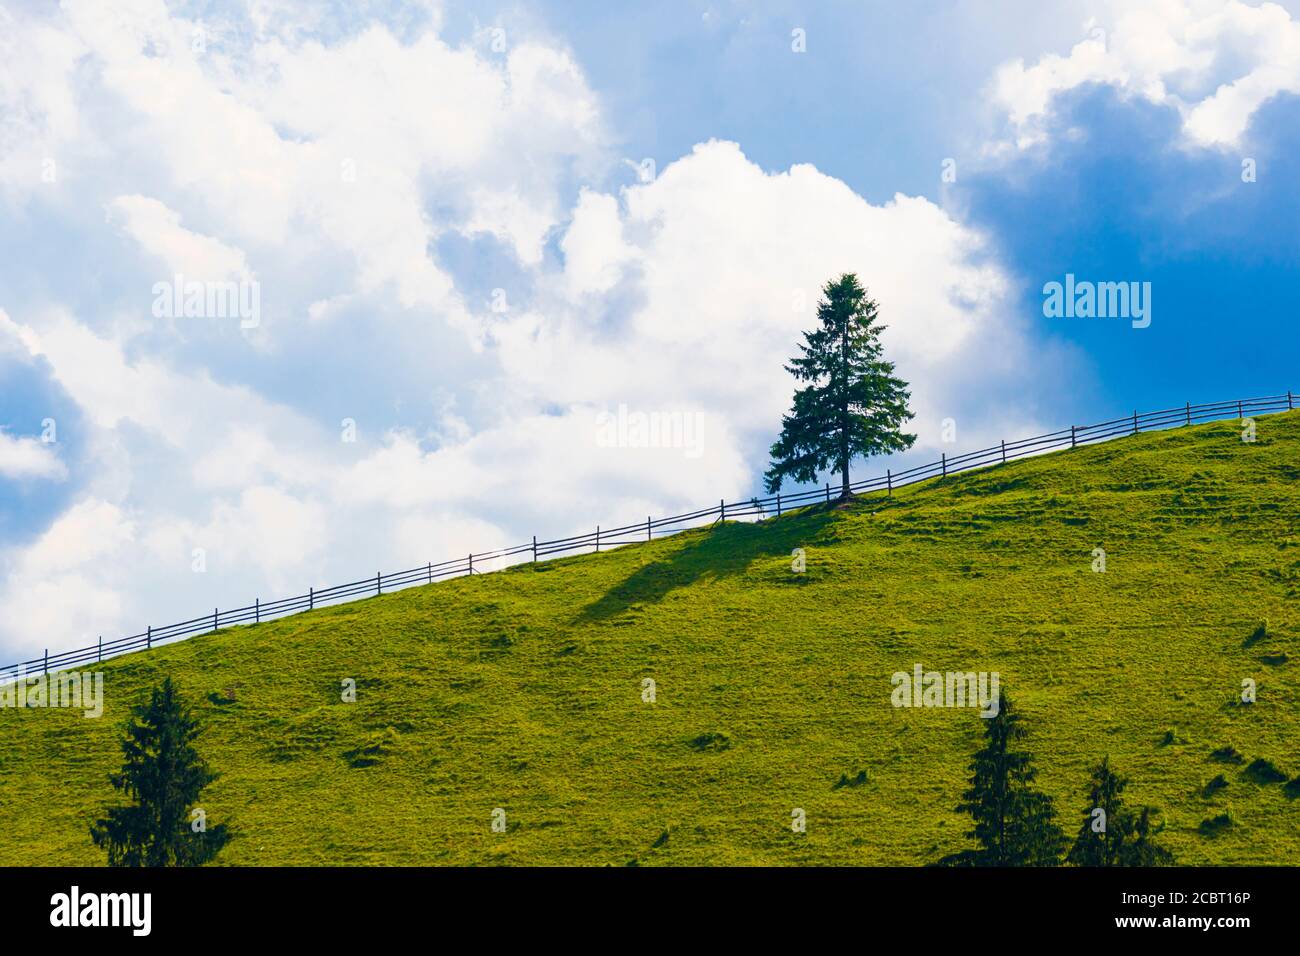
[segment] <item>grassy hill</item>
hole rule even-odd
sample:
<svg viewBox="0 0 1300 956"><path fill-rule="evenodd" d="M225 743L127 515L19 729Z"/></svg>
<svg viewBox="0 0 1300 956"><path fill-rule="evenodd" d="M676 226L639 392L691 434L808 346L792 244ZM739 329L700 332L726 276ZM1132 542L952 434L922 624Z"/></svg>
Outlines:
<svg viewBox="0 0 1300 956"><path fill-rule="evenodd" d="M1300 687L1296 659L1300 620L1300 412L1258 418L1258 442L1247 445L1233 421L1152 433L936 481L846 506L820 506L757 524L729 523L647 544L451 581L193 639L105 664L106 715L97 721L59 710L0 710L0 864L100 864L86 826L115 796L107 784L127 710L166 674L175 679L209 725L200 749L222 777L209 790L204 809L235 832L222 864L921 864L967 846L967 820L952 813L985 724L972 709L897 709L889 703L895 670L996 671L1028 723L1042 788L1052 794L1069 833L1082 817L1089 766L1105 754L1133 780L1127 796L1163 809L1166 844L1183 864L1275 864L1300 858L1300 784L1266 783L1249 765L1263 757L1294 780L1300 772ZM1258 681L1258 703L1238 702L1245 677ZM357 702L340 701L341 679L356 679ZM1211 835L1200 824L1224 813L1233 823ZM791 549L806 549L807 572L791 571ZM807 833L791 832L791 810L806 810ZM1202 788L1220 773L1229 785L1208 798ZM491 832L491 813L506 810L507 832ZM1091 570L1096 547L1107 550L1107 573ZM645 677L657 682L657 702L642 702ZM1231 747L1244 763L1214 758Z"/></svg>

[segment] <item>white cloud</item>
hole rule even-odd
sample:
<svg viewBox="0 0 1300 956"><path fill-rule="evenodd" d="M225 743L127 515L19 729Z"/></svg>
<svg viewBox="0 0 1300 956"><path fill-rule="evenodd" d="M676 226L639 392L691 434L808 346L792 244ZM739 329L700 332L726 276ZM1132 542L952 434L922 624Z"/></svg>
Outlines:
<svg viewBox="0 0 1300 956"><path fill-rule="evenodd" d="M29 479L33 478L61 481L67 479L67 468L57 455L52 445L31 437L14 437L0 430L0 477L15 479Z"/></svg>
<svg viewBox="0 0 1300 956"><path fill-rule="evenodd" d="M999 67L993 82L993 95L1005 110L1021 147L1041 140L1054 96L1088 83L1108 84L1124 94L1178 109L1188 141L1201 146L1236 147L1256 110L1278 93L1300 93L1300 23L1274 2L1254 6L1235 0L1208 3L1203 0L1160 0L1147 4L1109 3L1110 17L1086 24L1086 36L1065 56L1049 53L1030 66L1018 59Z"/></svg>
<svg viewBox="0 0 1300 956"><path fill-rule="evenodd" d="M251 274L245 255L242 251L219 240L187 229L181 225L179 214L156 199L139 195L116 196L107 206L109 221L118 225L147 252L163 262L168 270L168 278L175 274L205 281L236 280L251 279Z"/></svg>
<svg viewBox="0 0 1300 956"><path fill-rule="evenodd" d="M195 23L170 16L161 0L139 0L126 9L80 0L64 4L64 31L108 94L116 98L131 117L131 139L120 142L119 160L156 164L167 178L148 191L169 207L146 207L143 197L116 198L112 206L146 247L183 257L182 244L198 255L234 254L293 245L296 254L345 252L354 262L357 290L369 294L392 288L404 308L438 309L446 321L463 325L470 320L451 279L429 250L443 232L488 233L503 241L525 265L537 264L545 237L563 215L557 180L572 162L590 169L603 151L605 138L596 102L579 69L566 53L521 40L501 56L449 45L427 30L406 42L378 24L329 46L287 30L242 41L238 30L208 26L221 40L196 53L190 45ZM169 237L179 226L178 216L188 223L222 223L221 239L203 242L204 236ZM442 208L437 223L426 212L430 203ZM103 137L123 137L119 130L103 130Z"/></svg>
<svg viewBox="0 0 1300 956"><path fill-rule="evenodd" d="M83 131L83 123L74 87L74 73L85 48L77 37L40 20L0 7L0 102L5 108L0 123L0 187L22 190L51 185L76 170L60 169L64 145Z"/></svg>
<svg viewBox="0 0 1300 956"><path fill-rule="evenodd" d="M274 486L254 486L243 489L234 500L217 499L207 520L201 524L182 518L156 525L150 529L148 545L162 558L177 564L193 563L194 548L202 549L206 560L232 567L254 568L277 591L289 589L302 580L302 576L324 549L329 539L330 512L328 508L313 500L302 500Z"/></svg>
<svg viewBox="0 0 1300 956"><path fill-rule="evenodd" d="M104 628L111 635L121 624L122 601L117 582L104 579L116 573L116 561L125 554L135 535L134 523L116 505L100 500L82 499L66 511L44 533L11 561L0 595L5 607L7 624L0 633L5 642L5 658L24 653L36 653L48 647L53 653L85 644Z"/></svg>
<svg viewBox="0 0 1300 956"><path fill-rule="evenodd" d="M54 378L99 427L114 428L124 420L151 431L179 448L200 425L194 414L194 408L230 412L259 402L248 388L215 385L205 373L177 374L160 356L129 360L120 342L97 335L71 315L56 311L29 325L8 321L34 357L46 360Z"/></svg>
<svg viewBox="0 0 1300 956"><path fill-rule="evenodd" d="M607 292L618 280L624 267L636 254L625 240L616 197L584 189L560 245L565 258L565 274L570 294L577 296L587 292Z"/></svg>
<svg viewBox="0 0 1300 956"><path fill-rule="evenodd" d="M330 447L324 429L293 411L266 401L246 387L215 384L207 374L175 370L159 358L129 360L118 342L98 336L67 314L54 313L28 326L2 316L8 337L24 344L32 358L39 359L84 413L88 488L102 496L80 499L33 542L5 553L4 594L41 622L42 637L57 649L85 642L88 630L137 629L162 609L183 614L171 597L207 602L213 581L254 593L296 585L317 568L333 522L346 528L346 514L331 518L332 509L313 494L328 480ZM19 613L0 626L0 641L29 648L29 621ZM191 554L197 546L209 551L215 574L205 578L191 572Z"/></svg>
<svg viewBox="0 0 1300 956"><path fill-rule="evenodd" d="M788 405L793 383L782 369L814 314L822 285L842 271L855 271L880 304L888 352L911 383L922 415L960 393L961 366L980 366L988 376L1010 373L1025 349L1024 330L1009 320L1003 307L1008 279L988 260L982 239L927 200L899 195L882 206L871 205L835 179L803 164L778 174L764 173L732 143L712 142L667 167L655 181L623 190L621 207L614 197L585 195L562 247L571 257L559 292L570 300L552 303L546 314L523 313L493 330L509 377L561 403L614 408L620 403L647 410L667 405L696 409L725 420L740 443L766 435ZM610 306L577 293L613 289L624 312L614 328L593 335L592 316ZM629 277L615 289L612 278L625 272Z"/></svg>
<svg viewBox="0 0 1300 956"><path fill-rule="evenodd" d="M134 526L117 505L97 500L84 500L75 504L50 527L25 553L19 571L24 574L36 575L68 571L111 554L133 538Z"/></svg>

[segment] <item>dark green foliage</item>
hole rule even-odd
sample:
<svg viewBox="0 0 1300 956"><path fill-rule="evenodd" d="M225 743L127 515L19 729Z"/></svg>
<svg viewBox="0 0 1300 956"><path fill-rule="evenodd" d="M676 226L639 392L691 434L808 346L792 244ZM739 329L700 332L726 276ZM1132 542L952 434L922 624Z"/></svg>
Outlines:
<svg viewBox="0 0 1300 956"><path fill-rule="evenodd" d="M1055 813L1051 798L1032 787L1036 772L1032 766L1032 755L1027 752L1013 750L1013 745L1028 734L1007 696L1003 693L997 715L986 719L985 745L972 759L970 785L956 809L973 817L976 825L968 834L980 844L979 849L964 851L939 860L940 866L1050 866L1059 864L1065 838L1054 821Z"/></svg>
<svg viewBox="0 0 1300 956"><path fill-rule="evenodd" d="M1155 836L1163 829L1163 825L1153 825L1152 819L1153 807L1143 807L1133 827L1134 838L1127 852L1129 862L1125 865L1146 866L1171 865L1175 862L1173 854L1168 850L1154 843Z"/></svg>
<svg viewBox="0 0 1300 956"><path fill-rule="evenodd" d="M194 832L190 812L203 789L215 779L192 745L201 732L198 721L181 700L169 677L153 689L149 702L132 708L133 719L128 723L121 746L125 759L120 773L109 776L113 787L134 800L129 806L113 807L90 828L94 843L106 851L109 865L122 867L161 866L195 866L210 861L230 839L224 824Z"/></svg>
<svg viewBox="0 0 1300 956"><path fill-rule="evenodd" d="M1123 805L1122 793L1129 781L1111 770L1107 756L1094 768L1087 804L1083 812L1083 822L1065 861L1078 866L1098 867L1111 866L1153 866L1173 863L1172 853L1153 842L1161 828L1152 823L1152 807L1143 807L1136 815ZM1104 812L1104 817L1095 813L1099 809Z"/></svg>
<svg viewBox="0 0 1300 956"><path fill-rule="evenodd" d="M1222 789L1228 787L1228 782L1222 774L1218 774L1203 787L1203 796L1210 797Z"/></svg>
<svg viewBox="0 0 1300 956"><path fill-rule="evenodd" d="M781 434L770 450L772 462L764 477L767 492L776 492L787 477L803 484L816 481L818 473L830 467L841 476L841 497L850 497L849 464L854 457L866 457L907 450L916 438L899 430L905 421L913 417L907 405L910 396L906 383L893 376L894 365L884 360L879 335L885 326L877 325L878 307L852 274L845 274L823 287L825 298L818 306L819 329L806 333L801 355L785 367L800 381L810 383L795 392L791 413L783 417Z"/></svg>

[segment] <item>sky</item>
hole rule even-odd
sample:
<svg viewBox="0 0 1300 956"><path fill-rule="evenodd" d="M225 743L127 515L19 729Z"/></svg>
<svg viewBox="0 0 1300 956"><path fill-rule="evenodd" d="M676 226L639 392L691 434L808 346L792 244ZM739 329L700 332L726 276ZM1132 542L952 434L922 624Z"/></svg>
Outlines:
<svg viewBox="0 0 1300 956"><path fill-rule="evenodd" d="M1192 0L878 3L682 2L651 9L596 2L534 3L0 2L0 608L0 663L236 606L541 537L557 537L754 495L795 385L783 368L814 319L820 287L852 270L880 305L886 353L911 385L916 445L907 455L855 464L855 477L1136 410L1300 390L1294 320L1300 228L1300 5ZM1126 284L1146 311L1106 318L1048 314L1045 288L1075 281ZM621 414L685 425L664 448L610 435Z"/></svg>

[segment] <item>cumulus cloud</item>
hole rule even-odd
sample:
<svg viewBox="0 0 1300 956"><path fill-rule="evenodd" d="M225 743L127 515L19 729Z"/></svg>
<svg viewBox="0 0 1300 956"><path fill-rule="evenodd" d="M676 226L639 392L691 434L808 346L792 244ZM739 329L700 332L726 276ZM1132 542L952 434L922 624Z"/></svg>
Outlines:
<svg viewBox="0 0 1300 956"><path fill-rule="evenodd" d="M574 297L590 292L603 293L609 291L618 280L625 265L635 257L635 251L625 240L616 197L584 189L560 245L564 257L567 292Z"/></svg>
<svg viewBox="0 0 1300 956"><path fill-rule="evenodd" d="M67 478L67 469L50 445L30 436L14 437L0 430L0 477L15 479L41 479L61 481Z"/></svg>
<svg viewBox="0 0 1300 956"><path fill-rule="evenodd" d="M160 166L166 187L184 197L189 208L174 212L138 196L114 199L110 209L124 218L127 231L155 252L161 242L175 258L183 247L209 256L294 243L301 252L350 256L359 292L395 291L403 307L439 309L447 319L469 320L451 276L428 250L444 232L487 233L507 244L523 264L537 264L545 238L564 213L557 184L562 171L574 165L589 169L604 148L605 135L594 96L569 54L522 40L497 57L446 43L431 31L404 41L378 23L329 46L313 38L262 35L241 44L238 31L210 25L213 41L196 51L192 35L204 25L169 15L161 0L137 0L126 11L83 0L64 4L63 29L104 87L133 116L132 140L118 137L123 156ZM179 227L177 213L200 224L220 224L222 249L198 236L167 236ZM442 208L438 222L425 211L431 203Z"/></svg>
<svg viewBox="0 0 1300 956"><path fill-rule="evenodd" d="M822 284L842 272L855 271L881 305L887 350L913 387L926 446L937 440L935 422L962 401L963 368L978 365L988 377L1010 373L1024 356L1026 332L1004 310L1008 280L987 252L984 239L928 200L900 195L880 206L864 201L842 182L804 164L776 174L761 171L734 143L710 142L666 168L654 182L625 188L620 197L585 193L562 245L568 259L556 296L540 311L513 317L493 330L509 378L563 403L613 408L622 403L645 409L666 403L719 416L742 446L751 450L788 406L791 383L782 366L814 315ZM592 334L599 317L617 308L624 313L599 334Z"/></svg>
<svg viewBox="0 0 1300 956"><path fill-rule="evenodd" d="M250 279L251 275L245 255L242 251L217 239L191 231L181 225L179 214L156 199L138 195L127 195L114 198L107 206L108 221L118 225L148 253L164 263L169 272L203 280Z"/></svg>
<svg viewBox="0 0 1300 956"><path fill-rule="evenodd" d="M4 104L4 114L0 122L0 186L14 199L28 189L57 182L60 172L58 161L63 146L84 130L74 85L76 68L86 48L76 35L34 17L0 6L0 104Z"/></svg>
<svg viewBox="0 0 1300 956"><path fill-rule="evenodd" d="M1189 143L1209 147L1237 147L1255 112L1278 93L1300 93L1300 23L1278 4L1249 5L1238 0L1160 0L1140 5L1109 3L1108 15L1085 24L1085 36L1065 55L1048 53L1028 67L1021 58L1003 65L995 75L991 91L1006 113L1019 146L1029 145L1043 138L1043 121L1049 116L1055 96L1090 82L1112 86L1123 94L1177 109L1182 118L1183 131Z"/></svg>
<svg viewBox="0 0 1300 956"><path fill-rule="evenodd" d="M7 611L4 633L6 657L49 649L56 651L69 648L69 639L82 644L100 628L112 628L121 625L122 595L122 572L116 561L124 556L135 535L135 525L119 506L89 497L72 505L37 540L10 559L2 594Z"/></svg>

